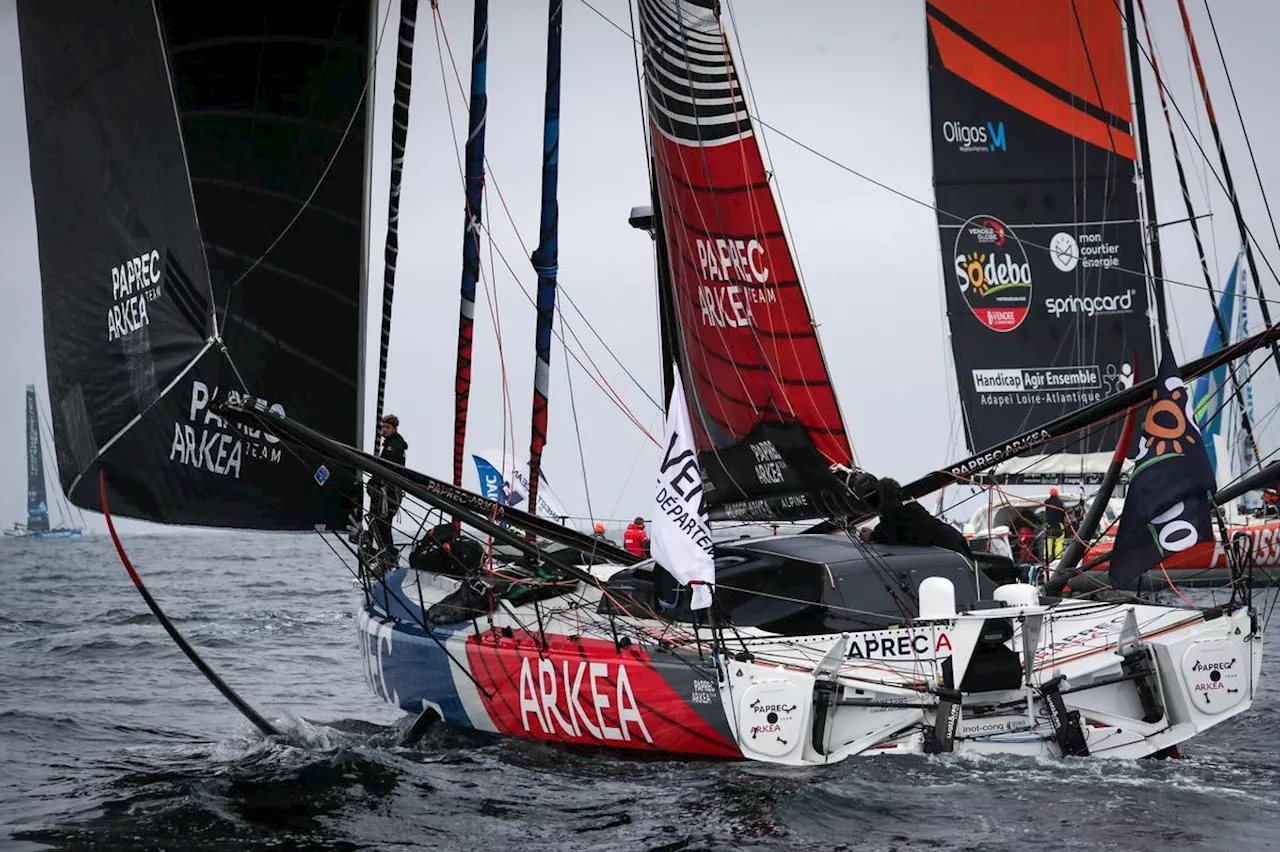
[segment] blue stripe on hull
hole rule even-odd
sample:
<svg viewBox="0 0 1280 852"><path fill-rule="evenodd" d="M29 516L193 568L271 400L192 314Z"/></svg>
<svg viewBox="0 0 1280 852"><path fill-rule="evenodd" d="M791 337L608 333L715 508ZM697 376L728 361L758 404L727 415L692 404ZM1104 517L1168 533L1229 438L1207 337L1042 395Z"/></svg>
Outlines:
<svg viewBox="0 0 1280 852"><path fill-rule="evenodd" d="M436 706L446 723L462 727L475 727L464 707L454 678L456 667L449 654L461 663L465 662L464 642L450 641L456 630L438 628L433 632L439 643L430 638L417 624L422 621L422 610L398 593L405 569L399 569L386 576L386 588L397 590L388 602L385 588L375 588L373 607L361 596L358 613L358 634L367 683L377 695L411 713L417 714L427 705ZM465 674L457 671L457 676L465 679Z"/></svg>

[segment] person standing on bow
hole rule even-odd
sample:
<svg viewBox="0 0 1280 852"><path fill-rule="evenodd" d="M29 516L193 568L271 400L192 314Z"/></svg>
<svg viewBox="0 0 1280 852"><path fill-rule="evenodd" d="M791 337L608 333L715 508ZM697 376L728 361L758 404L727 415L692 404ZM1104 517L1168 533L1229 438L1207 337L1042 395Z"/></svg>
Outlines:
<svg viewBox="0 0 1280 852"><path fill-rule="evenodd" d="M1056 488L1050 488L1050 493L1044 504L1046 538L1045 543L1045 562L1049 563L1061 557L1063 551L1066 523L1066 514L1064 505Z"/></svg>
<svg viewBox="0 0 1280 852"><path fill-rule="evenodd" d="M377 559L384 569L394 568L398 561L398 551L394 548L392 522L398 513L403 497L403 491L376 477L371 477L367 487L370 497L371 527L378 550ZM384 461L402 466L406 464L407 442L398 431L399 419L393 414L386 414L379 423L378 430L381 446L377 457Z"/></svg>
<svg viewBox="0 0 1280 852"><path fill-rule="evenodd" d="M645 520L641 517L636 517L633 523L628 526L624 534L624 549L636 556L645 557L649 556L649 538L645 530Z"/></svg>

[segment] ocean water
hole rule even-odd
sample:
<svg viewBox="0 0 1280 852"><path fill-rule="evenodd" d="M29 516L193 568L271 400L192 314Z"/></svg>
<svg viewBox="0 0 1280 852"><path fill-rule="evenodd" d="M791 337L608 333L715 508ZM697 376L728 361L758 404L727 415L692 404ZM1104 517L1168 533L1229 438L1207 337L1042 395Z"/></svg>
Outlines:
<svg viewBox="0 0 1280 852"><path fill-rule="evenodd" d="M287 746L263 738L204 680L151 616L104 535L63 542L0 540L0 850L510 849L531 850L1021 850L1025 848L1111 850L1267 849L1280 847L1280 684L1267 681L1249 713L1184 746L1183 760L1104 762L987 758L869 758L802 772L746 762L676 760L569 749L438 727L412 749L395 745L408 720L368 692L355 638L350 574L317 536L218 534L127 536L124 542L145 583L184 635L239 694L299 743ZM1265 674L1277 678L1269 649Z"/></svg>

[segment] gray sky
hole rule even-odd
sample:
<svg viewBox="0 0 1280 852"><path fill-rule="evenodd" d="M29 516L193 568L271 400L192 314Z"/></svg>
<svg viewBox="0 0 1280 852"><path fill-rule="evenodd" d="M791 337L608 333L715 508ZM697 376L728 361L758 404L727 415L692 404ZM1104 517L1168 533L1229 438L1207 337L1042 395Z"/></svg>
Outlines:
<svg viewBox="0 0 1280 852"><path fill-rule="evenodd" d="M905 481L963 454L942 303L942 276L934 212L839 169L766 129L764 135L802 272L856 454L864 467ZM816 0L790 4L737 0L725 22L738 27L735 49L761 118L833 159L926 203L933 199L922 1ZM630 206L647 203L648 187L634 61L629 40L579 0L565 0L560 177L560 284L655 400L661 393L651 242L625 223ZM401 245L387 400L410 444L409 465L447 479L451 468L454 368L463 205L459 161L466 125L466 104L446 51L443 81L429 4L421 4L401 216ZM517 449L528 452L535 314L497 254L504 255L532 295L536 280L527 258L537 240L546 4L497 0L491 6L486 222L493 227L493 264L484 245L484 278L497 299ZM0 417L0 526L25 516L22 388L35 381L46 409L38 270L13 2L0 0L0 101L9 120L0 127L4 210L0 241L9 271L0 329L6 352L0 372ZM649 512L657 450L573 363L572 385L594 514L619 518ZM1280 205L1280 166L1271 143L1280 125L1274 89L1280 66L1272 41L1280 17L1273 0L1216 0L1212 7L1265 182ZM1195 287L1169 286L1173 344L1180 357L1199 355L1210 314L1186 225L1162 229L1166 275ZM1191 0L1192 16L1246 213L1269 259L1280 260L1245 151L1200 0ZM552 355L551 419L544 467L558 496L577 514L587 513L564 351L557 342ZM502 384L490 305L480 288L468 449L502 445ZM1213 153L1172 0L1154 0L1153 25L1166 83ZM386 211L388 127L396 22L395 2L380 61L370 279L380 283ZM1179 141L1206 224L1220 277L1234 259L1236 238L1228 204L1184 130ZM660 438L660 411L624 375L563 299L560 312L638 419ZM1169 148L1149 74L1147 85L1159 219L1184 218ZM440 0L441 14L463 89L468 84L471 2ZM1260 420L1277 399L1275 369L1267 367L1255 397ZM627 28L626 0L590 0L605 17ZM512 229L496 190L501 190L526 249ZM378 316L370 316L370 338L376 346ZM369 360L371 387L376 378L376 352Z"/></svg>

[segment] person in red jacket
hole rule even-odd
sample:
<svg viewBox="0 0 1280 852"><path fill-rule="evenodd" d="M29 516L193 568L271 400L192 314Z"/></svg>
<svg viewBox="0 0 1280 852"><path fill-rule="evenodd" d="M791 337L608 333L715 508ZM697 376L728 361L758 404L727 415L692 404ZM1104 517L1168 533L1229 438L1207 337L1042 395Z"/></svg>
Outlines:
<svg viewBox="0 0 1280 852"><path fill-rule="evenodd" d="M649 538L645 530L645 523L643 517L637 517L634 522L627 527L624 534L624 546L627 551L638 556L647 557L649 549Z"/></svg>

